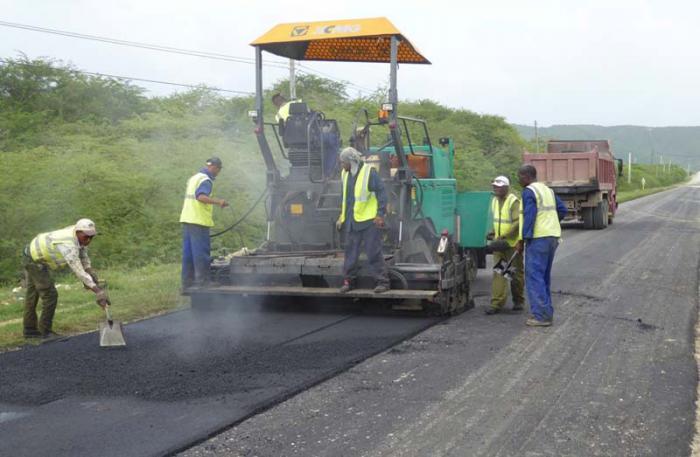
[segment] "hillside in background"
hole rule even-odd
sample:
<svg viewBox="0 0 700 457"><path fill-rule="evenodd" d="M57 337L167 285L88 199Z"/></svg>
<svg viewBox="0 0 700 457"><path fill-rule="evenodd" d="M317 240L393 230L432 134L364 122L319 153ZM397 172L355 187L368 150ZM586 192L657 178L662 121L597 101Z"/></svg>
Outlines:
<svg viewBox="0 0 700 457"><path fill-rule="evenodd" d="M180 258L180 230L179 217L186 180L213 154L222 157L224 167L215 184L214 193L232 203L230 211L215 209L216 231L229 225L249 209L264 188L264 167L247 113L254 105L252 97L225 97L205 87L165 97L146 97L142 88L114 79L87 75L60 62L5 58L0 70L0 190L7 198L0 200L3 221L0 225L0 283L19 278L21 249L38 233L63 227L84 216L94 219L101 233L90 246L97 266L133 267L162 262L175 262ZM456 175L460 189L489 189L490 180L497 174L515 175L525 143L515 129L500 117L452 109L429 100L402 103L400 113L428 120L434 145L442 136L452 136L456 149ZM313 108L337 120L346 146L355 117L365 108L372 116L386 97L382 93L351 100L343 84L303 74L297 80L297 94ZM247 221L232 231L213 241L213 248L254 246L264 237L264 208L261 204ZM276 91L288 92L283 80L266 91L266 119L274 117L270 96ZM380 141L387 132L377 128L373 135ZM415 131L413 137L422 141L423 134ZM278 164L286 161L278 155Z"/></svg>
<svg viewBox="0 0 700 457"><path fill-rule="evenodd" d="M609 127L593 125L554 125L549 127L538 128L540 139L569 139L573 140L596 139L607 139L611 141L613 149L617 156L626 160L629 152L633 154L635 162L642 163L658 163L662 155L665 162L669 159L674 163L683 167L690 166L691 170L700 170L700 127L654 127L632 126L613 126ZM535 130L533 126L513 125L523 137L530 140L535 138Z"/></svg>

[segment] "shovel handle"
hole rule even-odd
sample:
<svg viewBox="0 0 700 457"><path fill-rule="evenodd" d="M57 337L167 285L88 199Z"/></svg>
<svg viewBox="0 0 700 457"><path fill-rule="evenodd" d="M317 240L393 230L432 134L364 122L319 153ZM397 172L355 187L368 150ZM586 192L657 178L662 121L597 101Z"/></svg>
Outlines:
<svg viewBox="0 0 700 457"><path fill-rule="evenodd" d="M516 250L513 255L510 258L505 268L506 269L510 268L510 267L515 259L519 254L518 250L517 252Z"/></svg>
<svg viewBox="0 0 700 457"><path fill-rule="evenodd" d="M109 309L109 305L105 305L104 310L105 308L106 318L107 320L110 325L111 325L113 321L110 310Z"/></svg>

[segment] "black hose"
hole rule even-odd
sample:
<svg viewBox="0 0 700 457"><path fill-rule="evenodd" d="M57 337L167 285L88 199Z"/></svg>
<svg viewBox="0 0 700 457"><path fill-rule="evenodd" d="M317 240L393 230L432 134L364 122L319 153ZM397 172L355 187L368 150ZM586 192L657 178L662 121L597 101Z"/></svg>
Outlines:
<svg viewBox="0 0 700 457"><path fill-rule="evenodd" d="M422 215L425 220L425 216L423 213L423 204L424 192L421 181L416 177L414 175L413 180L415 180L418 184L419 189L420 187L420 198L417 203L417 208L414 216L413 219L417 221L418 217Z"/></svg>
<svg viewBox="0 0 700 457"><path fill-rule="evenodd" d="M216 237L224 234L228 232L233 229L241 223L250 215L267 193L267 187L260 195L255 202L242 217L227 228L221 231L214 234L210 235L210 237ZM233 209L230 205L229 207L233 212Z"/></svg>

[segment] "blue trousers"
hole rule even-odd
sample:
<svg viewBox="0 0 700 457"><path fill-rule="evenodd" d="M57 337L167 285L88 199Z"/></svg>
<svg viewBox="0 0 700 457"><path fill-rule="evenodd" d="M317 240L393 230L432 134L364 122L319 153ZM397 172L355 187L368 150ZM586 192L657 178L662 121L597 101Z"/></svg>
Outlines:
<svg viewBox="0 0 700 457"><path fill-rule="evenodd" d="M364 250L367 257L370 274L375 278L377 286L380 284L389 286L389 282L387 270L382 251L382 232L373 224L368 227L361 230L349 230L347 233L343 271L344 278L353 284L356 282L360 268L359 259L362 245L364 242Z"/></svg>
<svg viewBox="0 0 700 457"><path fill-rule="evenodd" d="M558 238L554 237L545 237L541 238L535 238L527 241L525 248L525 281L530 309L531 314L538 320L543 321L551 320L553 317L553 309L551 295L551 273L554 257L558 244Z"/></svg>
<svg viewBox="0 0 700 457"><path fill-rule="evenodd" d="M182 287L188 287L194 284L201 284L205 283L209 280L210 262L210 242L209 227L193 224L183 223L182 273L181 273Z"/></svg>

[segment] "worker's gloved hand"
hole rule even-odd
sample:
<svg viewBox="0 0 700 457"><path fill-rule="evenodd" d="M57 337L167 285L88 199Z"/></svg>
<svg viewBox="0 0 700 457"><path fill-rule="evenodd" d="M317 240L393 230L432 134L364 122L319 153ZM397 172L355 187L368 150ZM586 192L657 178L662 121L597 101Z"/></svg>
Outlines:
<svg viewBox="0 0 700 457"><path fill-rule="evenodd" d="M385 224L384 218L381 216L376 216L374 219L374 223L376 227L380 228L384 228Z"/></svg>
<svg viewBox="0 0 700 457"><path fill-rule="evenodd" d="M228 207L229 205L227 201L222 199L220 199L218 205L222 208Z"/></svg>
<svg viewBox="0 0 700 457"><path fill-rule="evenodd" d="M96 301L98 305L104 308L104 306L111 304L108 297L107 292L103 289L99 289L96 293Z"/></svg>
<svg viewBox="0 0 700 457"><path fill-rule="evenodd" d="M343 223L340 219L336 221L335 226L337 231L341 231L343 224Z"/></svg>

